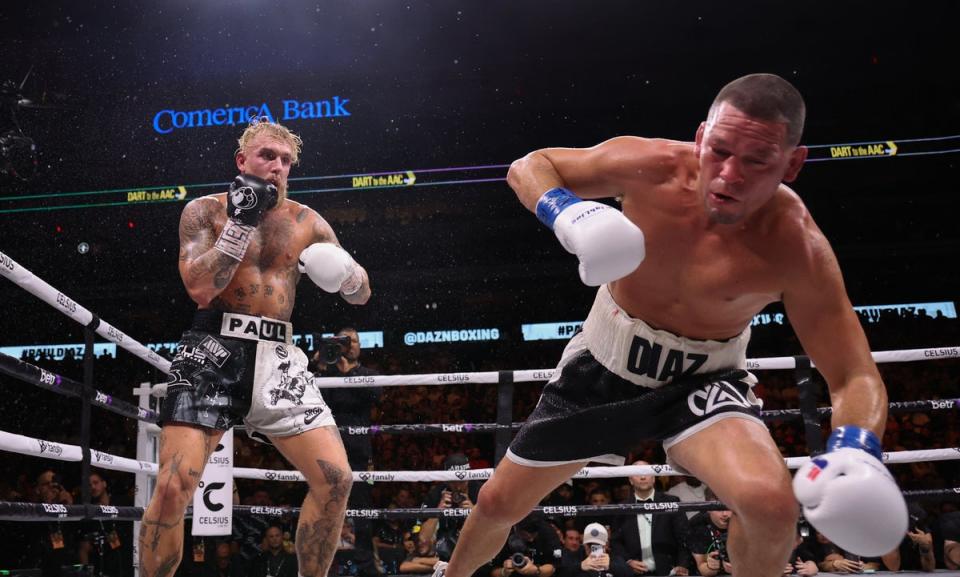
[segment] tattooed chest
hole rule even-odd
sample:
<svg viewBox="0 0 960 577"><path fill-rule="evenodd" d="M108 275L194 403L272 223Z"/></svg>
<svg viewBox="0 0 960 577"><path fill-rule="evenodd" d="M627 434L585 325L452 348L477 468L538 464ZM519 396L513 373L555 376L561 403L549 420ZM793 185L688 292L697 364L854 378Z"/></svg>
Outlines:
<svg viewBox="0 0 960 577"><path fill-rule="evenodd" d="M290 249L296 245L293 224L286 220L266 221L260 225L253 235L247 254L247 260L263 272L267 272L273 269L283 269L296 264L294 252Z"/></svg>

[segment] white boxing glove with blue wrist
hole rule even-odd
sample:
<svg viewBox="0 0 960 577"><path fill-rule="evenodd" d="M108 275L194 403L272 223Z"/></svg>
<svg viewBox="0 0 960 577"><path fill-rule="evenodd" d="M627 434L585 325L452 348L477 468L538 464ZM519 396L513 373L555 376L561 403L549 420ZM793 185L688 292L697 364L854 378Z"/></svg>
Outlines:
<svg viewBox="0 0 960 577"><path fill-rule="evenodd" d="M580 261L579 272L582 282L590 286L597 286L622 278L635 270L645 258L644 233L620 211L601 203L581 199L565 188L558 187L548 191L537 201L536 212L538 219L554 231L562 246L569 252L576 255Z"/></svg>
<svg viewBox="0 0 960 577"><path fill-rule="evenodd" d="M883 463L880 441L872 431L854 426L842 426L833 431L827 442L827 452L813 458L798 470L793 481L794 492L803 509L803 514L813 527L842 549L863 556L881 556L897 548L907 531L908 519L906 504L897 484Z"/></svg>

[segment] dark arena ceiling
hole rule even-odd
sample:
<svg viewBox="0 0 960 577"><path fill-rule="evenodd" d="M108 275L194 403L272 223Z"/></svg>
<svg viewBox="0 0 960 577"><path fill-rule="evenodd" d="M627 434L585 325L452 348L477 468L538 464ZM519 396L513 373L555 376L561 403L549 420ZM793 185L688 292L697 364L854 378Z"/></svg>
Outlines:
<svg viewBox="0 0 960 577"><path fill-rule="evenodd" d="M729 80L750 72L776 72L793 82L805 96L809 112L803 143L817 146L795 185L839 255L854 304L953 301L958 293L957 165L960 133L960 101L951 39L956 16L951 3L923 2L906 7L864 2L740 3L443 1L229 2L40 2L7 3L0 17L0 82L7 81L0 128L12 131L12 117L38 148L38 173L26 183L6 176L0 183L0 250L71 297L141 340L176 340L194 310L177 274L177 221L185 200L221 190L237 171L233 161L241 109L268 113L304 137L303 159L291 174L291 197L316 209L332 224L341 241L370 272L375 296L367 307L354 308L320 292L302 290L293 323L327 331L345 323L382 329L502 326L583 318L593 291L578 282L575 259L518 202L503 180L508 163L532 150L549 146L586 147L620 134L691 140L716 91ZM76 328L23 290L4 279L1 345L77 341Z"/></svg>

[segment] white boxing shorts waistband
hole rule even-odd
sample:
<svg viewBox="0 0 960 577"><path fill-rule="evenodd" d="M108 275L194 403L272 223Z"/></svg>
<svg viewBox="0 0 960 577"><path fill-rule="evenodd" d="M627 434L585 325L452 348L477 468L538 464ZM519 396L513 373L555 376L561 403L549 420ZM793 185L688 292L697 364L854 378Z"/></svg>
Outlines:
<svg viewBox="0 0 960 577"><path fill-rule="evenodd" d="M598 362L615 374L639 386L655 388L668 384L678 377L734 369L746 369L746 350L750 336L750 326L746 327L739 335L723 341L690 339L651 327L642 320L631 317L615 302L607 286L603 285L598 290L594 303L582 329L586 346Z"/></svg>

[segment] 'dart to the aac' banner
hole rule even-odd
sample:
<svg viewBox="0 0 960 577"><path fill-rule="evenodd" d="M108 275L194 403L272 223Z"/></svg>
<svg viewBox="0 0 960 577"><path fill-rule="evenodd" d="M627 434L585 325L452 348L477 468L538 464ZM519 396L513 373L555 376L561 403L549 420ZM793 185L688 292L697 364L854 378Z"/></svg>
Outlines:
<svg viewBox="0 0 960 577"><path fill-rule="evenodd" d="M218 535L230 535L232 530L233 484L232 458L233 454L233 430L229 429L223 436L208 460L202 478L194 495L193 506L192 534L205 536Z"/></svg>

